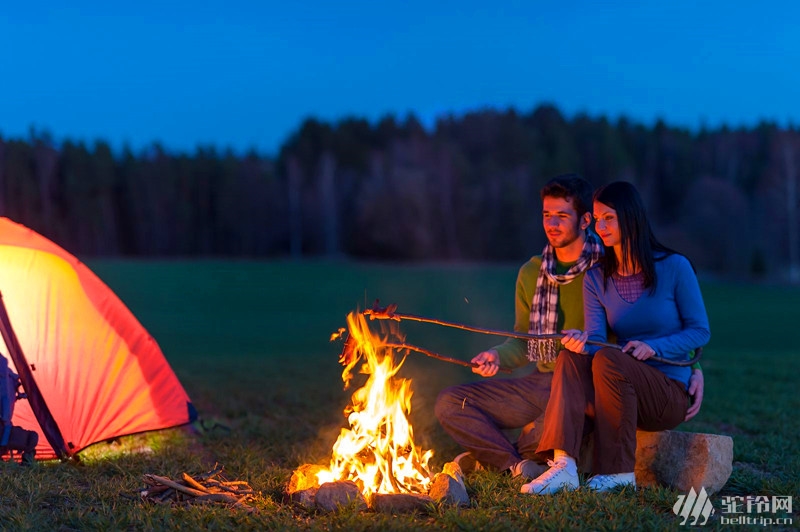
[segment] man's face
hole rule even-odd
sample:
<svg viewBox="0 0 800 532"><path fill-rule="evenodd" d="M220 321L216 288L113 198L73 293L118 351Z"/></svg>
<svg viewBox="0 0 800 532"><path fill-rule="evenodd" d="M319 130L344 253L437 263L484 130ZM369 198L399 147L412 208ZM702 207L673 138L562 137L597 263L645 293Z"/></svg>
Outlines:
<svg viewBox="0 0 800 532"><path fill-rule="evenodd" d="M580 219L571 201L569 199L546 196L543 201L543 225L547 239L554 248L560 248L568 246L577 240L581 234Z"/></svg>

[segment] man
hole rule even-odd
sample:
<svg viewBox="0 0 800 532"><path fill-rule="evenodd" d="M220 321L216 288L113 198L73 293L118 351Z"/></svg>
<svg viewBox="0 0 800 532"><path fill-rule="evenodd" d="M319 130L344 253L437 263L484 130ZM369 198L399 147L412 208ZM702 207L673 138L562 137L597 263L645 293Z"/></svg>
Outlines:
<svg viewBox="0 0 800 532"><path fill-rule="evenodd" d="M442 427L468 452L460 454L455 460L466 474L479 467L509 472L516 477L536 478L548 468L537 460L535 452L541 433L556 357L560 347L559 341L532 341L510 338L505 342L475 356L471 361L478 365L472 371L484 377L493 377L501 366L515 368L536 361L536 368L524 377L483 381L451 387L442 391L436 401L435 412ZM519 269L516 286L514 331L535 334L555 334L567 329L584 329L583 280L585 271L598 260L602 251L602 243L591 230L592 185L576 174L565 174L551 179L541 190L543 226L548 242L541 255L534 256ZM690 393L695 400L687 413L687 420L699 411L703 390L702 373L698 369L693 376ZM533 422L533 430L524 430L515 445L510 441L504 431L528 426Z"/></svg>

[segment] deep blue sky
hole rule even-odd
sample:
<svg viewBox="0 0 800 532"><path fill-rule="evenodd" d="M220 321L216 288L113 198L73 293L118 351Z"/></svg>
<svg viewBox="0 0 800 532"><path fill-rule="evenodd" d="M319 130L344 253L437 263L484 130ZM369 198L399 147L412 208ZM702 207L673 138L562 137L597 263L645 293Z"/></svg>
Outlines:
<svg viewBox="0 0 800 532"><path fill-rule="evenodd" d="M752 125L761 119L800 125L800 2L682 1L578 2L379 1L151 1L119 2L81 0L4 3L0 10L0 137L26 139L31 126L51 133L56 140L107 140L117 149L126 142L136 150L158 140L169 150L192 151L199 143L272 154L308 115L332 121L352 114L374 120L389 112L401 117L413 110L427 125L443 113L512 106L525 113L544 102L556 104L568 117L580 111L615 119L622 114L649 125L659 117L676 126Z"/></svg>

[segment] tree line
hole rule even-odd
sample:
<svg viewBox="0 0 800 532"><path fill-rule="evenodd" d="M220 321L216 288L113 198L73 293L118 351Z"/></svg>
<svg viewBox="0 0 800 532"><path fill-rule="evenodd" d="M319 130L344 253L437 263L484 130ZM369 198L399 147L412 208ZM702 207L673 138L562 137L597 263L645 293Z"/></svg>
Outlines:
<svg viewBox="0 0 800 532"><path fill-rule="evenodd" d="M332 123L311 119L304 121L272 158L253 152L242 155L201 146L192 154L172 153L156 143L136 154L126 147L117 155L104 141L54 143L47 134L32 133L28 139L0 139L0 213L45 235L79 256L218 256L273 257L341 256L394 260L520 261L540 251L543 244L538 190L552 175L577 171L597 186L616 180L632 181L642 192L658 235L665 243L687 254L699 270L738 275L786 274L799 265L800 132L796 129L765 122L753 127L689 130L658 122L649 127L622 117L615 121L581 114L568 119L555 106L543 105L529 112L487 109L458 116L442 116L427 130L412 113L402 119L390 115L376 122L353 117Z"/></svg>

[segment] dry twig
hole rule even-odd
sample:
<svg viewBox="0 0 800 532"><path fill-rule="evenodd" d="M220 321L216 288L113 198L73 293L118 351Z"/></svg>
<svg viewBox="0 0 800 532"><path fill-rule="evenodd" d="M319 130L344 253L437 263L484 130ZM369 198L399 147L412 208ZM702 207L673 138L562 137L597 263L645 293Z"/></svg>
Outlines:
<svg viewBox="0 0 800 532"><path fill-rule="evenodd" d="M225 505L253 510L247 503L253 499L255 492L246 481L231 481L222 476L223 467L217 464L209 473L192 476L184 472L179 480L175 480L152 474L142 475L146 487L139 492L140 497L147 501L159 504L183 504L188 503L207 504L220 503Z"/></svg>

